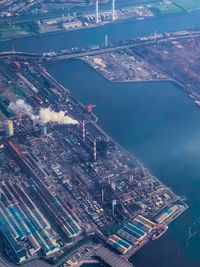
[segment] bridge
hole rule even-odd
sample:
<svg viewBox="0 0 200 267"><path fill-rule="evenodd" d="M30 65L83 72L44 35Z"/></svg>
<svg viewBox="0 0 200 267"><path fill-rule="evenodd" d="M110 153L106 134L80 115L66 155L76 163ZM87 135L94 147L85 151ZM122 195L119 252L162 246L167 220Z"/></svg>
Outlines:
<svg viewBox="0 0 200 267"><path fill-rule="evenodd" d="M149 39L142 40L140 39L135 39L122 42L124 43L112 44L108 47L102 47L94 49L95 48L81 48L77 51L73 52L72 49L66 50L66 52L39 53L31 53L11 51L3 52L0 53L0 59L9 58L14 60L15 59L19 61L25 61L32 60L37 62L46 63L54 63L71 59L75 59L80 58L87 56L91 56L101 54L118 51L124 49L132 48L135 47L143 45L154 44L157 42L163 42L181 39L189 38L200 37L200 31L195 31L193 32L189 32L185 34L182 35L177 32L171 36L162 36L158 38L153 37Z"/></svg>
<svg viewBox="0 0 200 267"><path fill-rule="evenodd" d="M40 59L42 56L42 54L38 53L34 53L22 52L12 51L14 50L10 51L0 52L0 59L12 57L21 58L19 57L24 58L22 57L29 59L29 58Z"/></svg>
<svg viewBox="0 0 200 267"><path fill-rule="evenodd" d="M8 58L12 58L17 60L19 61L30 60L34 59L33 60L45 63L54 63L71 59L83 58L81 57L96 55L101 54L118 51L123 49L130 48L141 45L146 44L151 44L155 43L155 39L151 40L143 41L130 40L126 42L123 44L118 44L114 45L113 43L110 47L102 47L94 49L90 48L91 49L79 49L79 51L73 52L70 50L66 52L60 53L55 53L57 52L39 54L21 52L9 51L0 53L0 59Z"/></svg>
<svg viewBox="0 0 200 267"><path fill-rule="evenodd" d="M147 43L153 43L156 41L155 40L140 42L133 40L132 40L128 42L130 43L112 45L109 47L102 47L94 49L90 48L89 49L83 48L81 50L81 48L77 51L73 52L70 50L67 51L62 53L62 52L43 53L43 54L38 53L33 53L21 52L11 51L1 52L0 55L0 59L8 58L13 59L11 58L21 61L35 59L33 60L38 61L46 63L52 63L71 59L75 59L83 57L88 56L96 55L105 53L117 51L122 49L129 48Z"/></svg>

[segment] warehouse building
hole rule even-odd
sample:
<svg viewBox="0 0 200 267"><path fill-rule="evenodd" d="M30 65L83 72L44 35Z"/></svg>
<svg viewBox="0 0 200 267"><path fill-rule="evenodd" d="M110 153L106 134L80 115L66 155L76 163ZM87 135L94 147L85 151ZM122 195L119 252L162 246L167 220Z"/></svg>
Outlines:
<svg viewBox="0 0 200 267"><path fill-rule="evenodd" d="M123 238L129 242L133 244L143 241L147 236L151 229L150 227L145 225L144 222L143 222L138 219L134 219L133 222L134 223L129 223L125 224L122 228L118 230L117 234L122 238Z"/></svg>
<svg viewBox="0 0 200 267"><path fill-rule="evenodd" d="M149 234L153 229L153 228L157 225L148 219L140 215L137 216L137 217L132 220L132 223L139 228L145 232Z"/></svg>
<svg viewBox="0 0 200 267"><path fill-rule="evenodd" d="M124 254L128 252L132 247L132 245L123 239L116 235L113 235L108 238L108 242L111 246L122 254Z"/></svg>
<svg viewBox="0 0 200 267"><path fill-rule="evenodd" d="M9 182L1 183L1 191L0 212L1 232L8 243L13 250L19 263L25 260L27 255L31 256L36 255L40 250L46 256L51 255L60 250L60 246L57 242L54 236L50 225L43 215L31 200L24 190L16 184L14 185ZM4 227L7 230L3 231Z"/></svg>
<svg viewBox="0 0 200 267"><path fill-rule="evenodd" d="M165 223L170 217L174 215L174 213L181 209L184 206L182 205L174 205L170 208L166 209L158 215L155 219L156 222L160 224Z"/></svg>

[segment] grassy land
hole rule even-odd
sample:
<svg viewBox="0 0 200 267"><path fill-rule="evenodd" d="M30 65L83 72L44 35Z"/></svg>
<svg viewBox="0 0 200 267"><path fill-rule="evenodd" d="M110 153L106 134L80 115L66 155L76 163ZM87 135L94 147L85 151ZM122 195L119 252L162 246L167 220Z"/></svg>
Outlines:
<svg viewBox="0 0 200 267"><path fill-rule="evenodd" d="M189 11L190 11L200 8L200 0L172 0L173 3L183 8L184 10Z"/></svg>
<svg viewBox="0 0 200 267"><path fill-rule="evenodd" d="M177 6L172 3L168 1L164 1L162 2L150 3L152 4L147 5L155 15L163 15L177 13L182 12L183 10Z"/></svg>
<svg viewBox="0 0 200 267"><path fill-rule="evenodd" d="M0 41L4 41L6 40L18 38L30 36L37 33L29 22L29 25L28 23L26 24L19 24L13 25L10 27L5 28L0 28Z"/></svg>

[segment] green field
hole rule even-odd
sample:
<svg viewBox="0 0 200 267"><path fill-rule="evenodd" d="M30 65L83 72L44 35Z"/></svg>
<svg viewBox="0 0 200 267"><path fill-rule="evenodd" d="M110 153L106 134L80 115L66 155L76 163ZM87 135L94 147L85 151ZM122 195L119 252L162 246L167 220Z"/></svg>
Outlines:
<svg viewBox="0 0 200 267"><path fill-rule="evenodd" d="M172 0L173 3L179 6L185 10L188 11L190 11L200 8L200 0Z"/></svg>
<svg viewBox="0 0 200 267"><path fill-rule="evenodd" d="M33 29L28 25L27 24L21 25L17 24L19 25L14 25L8 28L0 28L0 41L3 41L17 38L29 36L34 34L35 33Z"/></svg>
<svg viewBox="0 0 200 267"><path fill-rule="evenodd" d="M148 4L147 7L150 8L151 11L156 15L163 15L177 13L182 12L182 9L172 3L173 2L167 1L162 1L164 2L159 2Z"/></svg>

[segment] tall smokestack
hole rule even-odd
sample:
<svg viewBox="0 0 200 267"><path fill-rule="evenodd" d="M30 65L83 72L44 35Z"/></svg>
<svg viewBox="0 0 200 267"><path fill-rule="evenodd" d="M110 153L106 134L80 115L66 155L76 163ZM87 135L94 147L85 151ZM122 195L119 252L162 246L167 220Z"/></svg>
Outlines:
<svg viewBox="0 0 200 267"><path fill-rule="evenodd" d="M113 199L112 204L112 211L113 217L115 214L115 205L117 204L115 199L114 201Z"/></svg>
<svg viewBox="0 0 200 267"><path fill-rule="evenodd" d="M95 138L93 145L93 158L95 162L97 159L96 146L96 140Z"/></svg>
<svg viewBox="0 0 200 267"><path fill-rule="evenodd" d="M86 134L85 121L83 121L82 128L82 135L84 142L86 139Z"/></svg>
<svg viewBox="0 0 200 267"><path fill-rule="evenodd" d="M98 0L96 0L96 24L100 23L99 22L99 5Z"/></svg>
<svg viewBox="0 0 200 267"><path fill-rule="evenodd" d="M108 47L108 35L106 33L105 38L105 44L104 42L105 47Z"/></svg>
<svg viewBox="0 0 200 267"><path fill-rule="evenodd" d="M116 20L115 19L115 0L112 0L112 21Z"/></svg>
<svg viewBox="0 0 200 267"><path fill-rule="evenodd" d="M101 194L102 192L101 196L102 198L102 203L104 203L104 190L103 188Z"/></svg>

